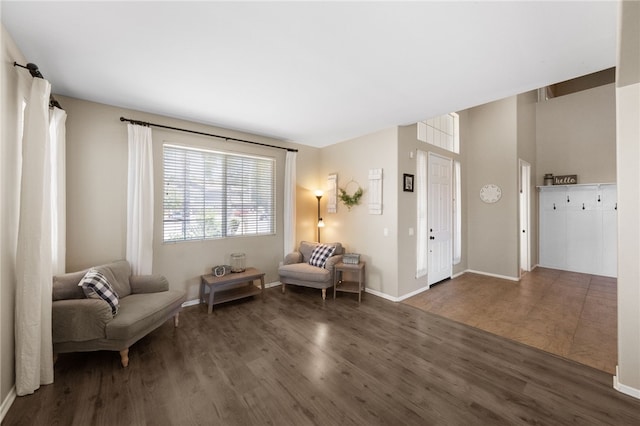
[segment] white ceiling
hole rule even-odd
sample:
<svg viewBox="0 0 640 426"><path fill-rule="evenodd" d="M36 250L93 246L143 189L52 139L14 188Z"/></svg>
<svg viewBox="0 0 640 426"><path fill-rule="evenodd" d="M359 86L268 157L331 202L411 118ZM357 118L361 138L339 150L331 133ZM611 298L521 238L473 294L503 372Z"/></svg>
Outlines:
<svg viewBox="0 0 640 426"><path fill-rule="evenodd" d="M450 111L455 111L615 66L616 50L617 2L568 1L508 2L54 2L1 2L2 21L29 62L36 63L57 94L224 127L320 147L396 125L408 124Z"/></svg>

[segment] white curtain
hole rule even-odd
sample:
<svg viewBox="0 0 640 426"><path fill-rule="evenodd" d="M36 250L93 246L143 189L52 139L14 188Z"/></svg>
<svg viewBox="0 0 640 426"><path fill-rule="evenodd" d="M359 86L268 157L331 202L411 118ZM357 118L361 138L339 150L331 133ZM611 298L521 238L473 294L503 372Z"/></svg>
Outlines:
<svg viewBox="0 0 640 426"><path fill-rule="evenodd" d="M417 228L416 267L416 279L425 276L428 272L428 243L427 220L427 196L428 192L427 183L427 152L419 150L417 152L417 165L415 186L417 194Z"/></svg>
<svg viewBox="0 0 640 426"><path fill-rule="evenodd" d="M131 265L133 274L142 275L152 273L153 254L153 226L154 206L152 134L150 127L128 124L128 189L126 258Z"/></svg>
<svg viewBox="0 0 640 426"><path fill-rule="evenodd" d="M461 263L461 228L462 224L461 205L461 193L462 189L461 184L461 163L458 161L454 161L454 198L455 198L453 207L454 213L454 224L453 228L454 230L453 253L453 264L455 265Z"/></svg>
<svg viewBox="0 0 640 426"><path fill-rule="evenodd" d="M57 108L53 108L50 112L49 132L50 138L51 166L51 214L52 272L54 276L65 272L66 254L66 162L65 158L66 154L66 129L65 124L67 115L64 110Z"/></svg>
<svg viewBox="0 0 640 426"><path fill-rule="evenodd" d="M288 254L295 250L296 240L296 165L297 153L292 151L287 151L286 156L285 168L284 199L284 255Z"/></svg>
<svg viewBox="0 0 640 426"><path fill-rule="evenodd" d="M51 312L52 296L51 292L52 272L51 217L50 182L51 174L49 136L49 98L51 87L48 81L34 77L25 112L24 129L22 144L22 164L19 223L16 259L15 357L16 361L16 393L21 396L33 393L42 384L53 383L53 356L51 326Z"/></svg>

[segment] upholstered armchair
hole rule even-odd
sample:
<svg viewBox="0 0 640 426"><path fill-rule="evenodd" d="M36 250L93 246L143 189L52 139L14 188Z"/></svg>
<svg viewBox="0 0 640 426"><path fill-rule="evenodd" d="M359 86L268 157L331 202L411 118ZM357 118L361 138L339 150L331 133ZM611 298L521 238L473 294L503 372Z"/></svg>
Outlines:
<svg viewBox="0 0 640 426"><path fill-rule="evenodd" d="M295 285L321 289L323 299L326 299L326 289L333 286L334 278L334 265L342 260L342 256L344 252L344 248L341 243L319 243L302 241L297 251L290 253L286 255L284 261L278 270L283 294L287 285Z"/></svg>

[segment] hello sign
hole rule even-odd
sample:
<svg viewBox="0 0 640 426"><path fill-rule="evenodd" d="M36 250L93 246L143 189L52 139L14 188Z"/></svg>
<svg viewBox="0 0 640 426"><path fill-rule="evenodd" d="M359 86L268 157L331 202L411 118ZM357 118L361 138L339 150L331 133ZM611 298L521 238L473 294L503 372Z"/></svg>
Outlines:
<svg viewBox="0 0 640 426"><path fill-rule="evenodd" d="M577 175L565 175L563 176L554 176L553 179L553 185L560 185L577 184Z"/></svg>

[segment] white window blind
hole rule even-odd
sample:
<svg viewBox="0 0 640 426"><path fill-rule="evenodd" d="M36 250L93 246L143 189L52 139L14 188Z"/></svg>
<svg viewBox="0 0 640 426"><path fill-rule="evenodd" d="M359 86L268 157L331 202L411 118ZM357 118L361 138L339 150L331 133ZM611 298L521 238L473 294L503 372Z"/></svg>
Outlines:
<svg viewBox="0 0 640 426"><path fill-rule="evenodd" d="M165 144L163 148L164 183L163 206L164 241L169 242L223 238L232 236L265 235L275 234L275 161L271 158L231 154L195 148Z"/></svg>

